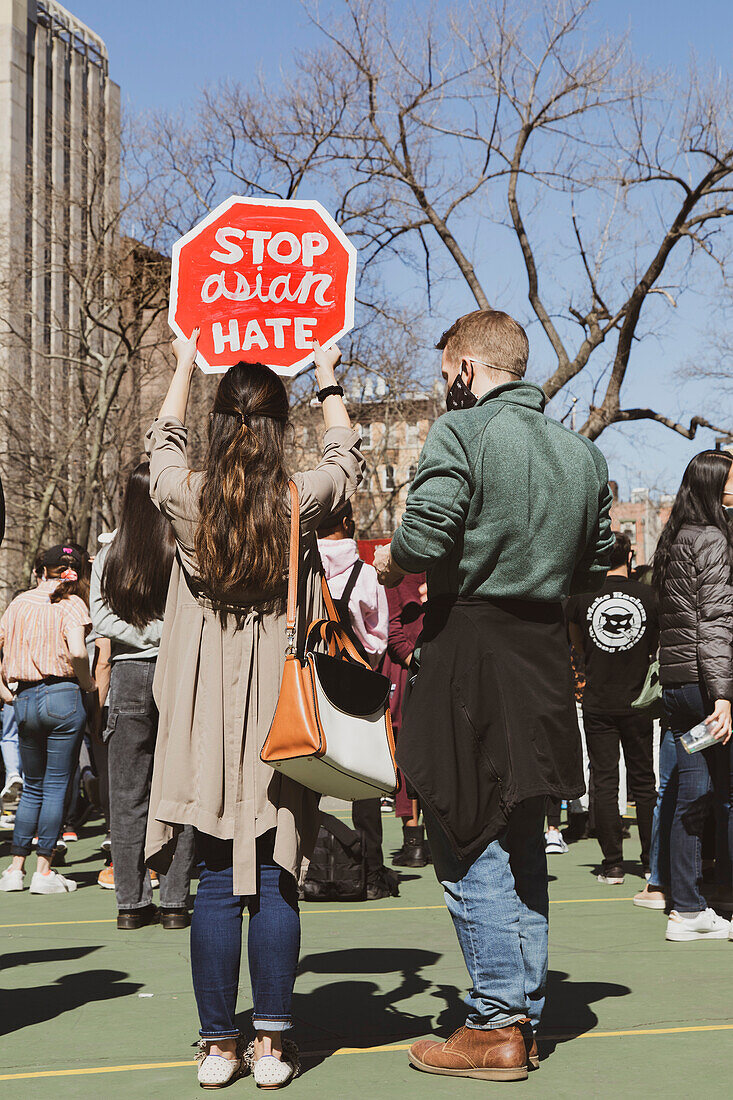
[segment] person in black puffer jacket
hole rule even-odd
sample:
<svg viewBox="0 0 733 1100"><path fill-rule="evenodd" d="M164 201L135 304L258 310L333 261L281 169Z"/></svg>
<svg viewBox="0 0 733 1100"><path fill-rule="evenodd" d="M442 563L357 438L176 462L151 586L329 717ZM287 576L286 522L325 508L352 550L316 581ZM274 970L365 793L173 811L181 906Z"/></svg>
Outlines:
<svg viewBox="0 0 733 1100"><path fill-rule="evenodd" d="M731 701L733 697L733 529L728 518L733 509L733 457L723 452L707 451L695 456L687 467L669 519L661 535L654 559L654 582L660 598L660 676L668 724L675 741L679 785L670 841L670 875L673 908L667 926L666 939L676 941L729 938L731 925L716 914L701 893L701 840L712 789L718 819L727 814L728 851L718 853L719 883L730 888L733 845L733 819L731 815ZM690 756L679 740L685 732L704 720L719 743Z"/></svg>

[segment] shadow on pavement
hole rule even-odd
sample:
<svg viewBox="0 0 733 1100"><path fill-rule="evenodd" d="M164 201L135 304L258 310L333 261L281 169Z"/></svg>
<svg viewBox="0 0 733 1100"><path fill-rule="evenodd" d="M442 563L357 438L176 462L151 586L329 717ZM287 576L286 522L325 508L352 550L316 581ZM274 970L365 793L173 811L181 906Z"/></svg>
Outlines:
<svg viewBox="0 0 733 1100"><path fill-rule="evenodd" d="M603 981L573 982L567 973L551 970L548 975L547 998L538 1041L541 1058L546 1058L553 1052L558 1044L570 1041L594 1029L598 1023L598 1017L590 1006L607 998L627 996L633 991L627 986Z"/></svg>
<svg viewBox="0 0 733 1100"><path fill-rule="evenodd" d="M2 1013L0 1035L5 1035L53 1019L86 1004L130 995L143 988L141 983L124 981L130 976L126 973L112 970L84 970L77 973L63 975L53 982L25 988L14 985L7 989L0 988L0 1003L13 1009ZM46 964L83 958L100 948L94 946L17 952L2 956L3 970L23 965Z"/></svg>
<svg viewBox="0 0 733 1100"><path fill-rule="evenodd" d="M430 1032L433 1018L400 1009L399 1004L425 992L433 983L420 972L425 968L434 966L442 956L437 952L416 948L356 948L306 955L300 962L299 975L318 974L329 975L329 980L309 993L295 993L294 1004L298 1041L304 1060L303 1073L318 1065L334 1051L344 1046L366 1047L404 1042ZM394 988L385 990L369 978L376 975L395 975ZM242 1030L251 1030L251 1016L249 1012L240 1016L238 1022Z"/></svg>

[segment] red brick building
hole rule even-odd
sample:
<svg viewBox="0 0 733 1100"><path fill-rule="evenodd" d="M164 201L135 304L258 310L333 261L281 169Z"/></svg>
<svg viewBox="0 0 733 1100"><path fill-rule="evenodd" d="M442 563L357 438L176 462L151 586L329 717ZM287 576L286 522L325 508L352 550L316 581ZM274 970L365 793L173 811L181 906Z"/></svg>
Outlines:
<svg viewBox="0 0 733 1100"><path fill-rule="evenodd" d="M622 531L629 535L634 553L634 561L636 565L648 564L653 555L658 539L670 513L674 497L666 495L656 497L646 488L632 489L629 501L619 500L618 485L614 480L610 484L614 494L614 501L611 511L611 519L614 530Z"/></svg>

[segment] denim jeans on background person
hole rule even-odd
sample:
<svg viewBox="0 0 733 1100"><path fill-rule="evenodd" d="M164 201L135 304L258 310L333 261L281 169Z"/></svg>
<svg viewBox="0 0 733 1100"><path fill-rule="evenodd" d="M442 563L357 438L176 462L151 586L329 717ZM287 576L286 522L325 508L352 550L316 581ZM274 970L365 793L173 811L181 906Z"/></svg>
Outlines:
<svg viewBox="0 0 733 1100"><path fill-rule="evenodd" d="M104 763L109 775L110 827L116 898L119 911L140 909L152 904L153 896L149 873L144 861L144 851L155 747L159 715L151 692L156 663L154 659L127 659L114 662L112 668L104 751L100 755L109 757ZM180 909L186 907L194 858L193 828L186 826L178 836L174 856L168 872L160 874L160 904L165 909Z"/></svg>
<svg viewBox="0 0 733 1100"><path fill-rule="evenodd" d="M13 703L3 703L2 708L2 731L0 746L5 772L5 782L12 775L22 775L22 766L20 758L19 741L19 734Z"/></svg>
<svg viewBox="0 0 733 1100"><path fill-rule="evenodd" d="M653 763L653 720L639 714L611 715L584 711L584 725L593 781L594 822L603 856L602 864L604 872L621 867L623 862L623 844L622 823L619 811L619 765L621 748L626 765L627 788L635 796L637 822L641 847L640 858L645 871L649 865L653 818L657 795Z"/></svg>
<svg viewBox="0 0 733 1100"><path fill-rule="evenodd" d="M473 860L459 860L452 851L447 837L433 815L423 809L436 874L444 890L445 898L473 986L465 999L468 1008L467 1027L486 1030L504 1027L528 1017L536 1031L544 1006L548 961L548 889L544 831L545 797L527 799L512 810L506 830Z"/></svg>
<svg viewBox="0 0 733 1100"><path fill-rule="evenodd" d="M63 824L64 804L70 777L76 766L78 750L86 723L86 715L79 686L70 681L42 682L19 690L14 705L19 731L19 745L24 778L24 788L16 814L11 853L26 856L31 853L33 837L38 835L38 854L51 859Z"/></svg>
<svg viewBox="0 0 733 1100"><path fill-rule="evenodd" d="M726 814L725 807L730 806L731 762L730 745L720 745L689 755L680 742L681 736L712 712L714 706L703 694L697 683L665 689L662 696L675 742L678 773L678 789L676 806L671 832L670 873L673 908L681 913L696 914L706 909L707 903L700 889L702 884L702 838L707 816L713 805L719 815ZM731 816L728 811L726 824L729 839L731 835ZM730 867L725 874L719 873L719 877L730 880ZM730 845L725 855L730 858Z"/></svg>
<svg viewBox="0 0 733 1100"><path fill-rule="evenodd" d="M232 842L196 832L196 851L199 862L199 885L194 904L190 943L193 984L201 1025L200 1036L210 1040L238 1037L240 1032L235 1022L236 1004L239 981L243 910L246 905L249 911L248 938L248 957L254 1009L253 1020L255 1029L271 1031L286 1030L292 1026L291 1005L300 948L300 922L296 879L273 861L274 829L257 838L258 890L256 896L242 897L233 895Z"/></svg>
<svg viewBox="0 0 733 1100"><path fill-rule="evenodd" d="M670 885L670 840L677 799L678 785L677 755L675 739L671 729L665 728L660 742L659 757L659 775L657 801L654 812L650 853L650 888L656 887L668 893Z"/></svg>

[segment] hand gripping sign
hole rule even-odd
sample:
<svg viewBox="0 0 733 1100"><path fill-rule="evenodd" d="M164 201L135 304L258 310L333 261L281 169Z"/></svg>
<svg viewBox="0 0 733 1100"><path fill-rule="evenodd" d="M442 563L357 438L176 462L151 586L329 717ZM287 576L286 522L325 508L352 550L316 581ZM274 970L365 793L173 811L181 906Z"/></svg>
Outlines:
<svg viewBox="0 0 733 1100"><path fill-rule="evenodd" d="M169 324L177 335L188 338L196 326L200 327L196 362L205 373L221 373L240 360L264 362L281 375L294 376L311 361L313 339L326 348L353 327L356 249L318 201L257 199L234 196L223 202L173 246Z"/></svg>

